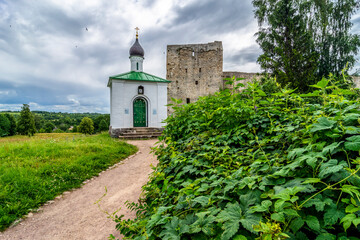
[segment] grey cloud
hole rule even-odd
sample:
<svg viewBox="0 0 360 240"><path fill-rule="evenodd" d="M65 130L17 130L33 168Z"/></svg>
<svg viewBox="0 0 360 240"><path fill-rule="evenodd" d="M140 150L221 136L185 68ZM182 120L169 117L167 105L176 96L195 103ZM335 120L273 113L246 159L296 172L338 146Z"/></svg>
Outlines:
<svg viewBox="0 0 360 240"><path fill-rule="evenodd" d="M253 45L249 47L241 50L231 55L224 60L226 61L233 62L239 64L239 65L244 64L251 62L256 62L258 57L261 53L261 51L257 45Z"/></svg>
<svg viewBox="0 0 360 240"><path fill-rule="evenodd" d="M184 7L175 7L174 10L176 17L174 21L169 26L177 27L177 25L188 24L196 24L196 27L194 26L198 32L223 33L228 31L232 31L236 29L243 28L252 21L253 12L252 11L252 6L250 1L226 0L219 1L217 0L204 0L200 1L197 1Z"/></svg>

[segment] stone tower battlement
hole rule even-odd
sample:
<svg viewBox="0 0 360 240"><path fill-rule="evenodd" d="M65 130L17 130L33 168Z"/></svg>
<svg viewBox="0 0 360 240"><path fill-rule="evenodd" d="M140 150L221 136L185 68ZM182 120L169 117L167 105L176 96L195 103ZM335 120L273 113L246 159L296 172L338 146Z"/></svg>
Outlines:
<svg viewBox="0 0 360 240"><path fill-rule="evenodd" d="M172 81L168 86L168 103L172 103L171 98L182 99L184 103L188 103L196 101L198 97L208 95L216 92L223 87L223 49L221 40L204 44L167 45L167 62L166 66L167 74L166 78ZM172 109L168 108L168 113Z"/></svg>

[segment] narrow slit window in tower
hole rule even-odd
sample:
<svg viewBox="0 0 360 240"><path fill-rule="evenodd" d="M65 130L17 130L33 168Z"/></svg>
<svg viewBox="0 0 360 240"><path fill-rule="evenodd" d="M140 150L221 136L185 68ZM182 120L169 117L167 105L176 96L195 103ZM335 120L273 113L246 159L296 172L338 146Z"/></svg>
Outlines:
<svg viewBox="0 0 360 240"><path fill-rule="evenodd" d="M201 68L199 68L199 73L201 73Z"/></svg>
<svg viewBox="0 0 360 240"><path fill-rule="evenodd" d="M186 103L189 104L190 102L190 98L186 98Z"/></svg>
<svg viewBox="0 0 360 240"><path fill-rule="evenodd" d="M139 63L137 61L136 65L138 71L139 69Z"/></svg>
<svg viewBox="0 0 360 240"><path fill-rule="evenodd" d="M198 81L195 81L195 85L198 85Z"/></svg>

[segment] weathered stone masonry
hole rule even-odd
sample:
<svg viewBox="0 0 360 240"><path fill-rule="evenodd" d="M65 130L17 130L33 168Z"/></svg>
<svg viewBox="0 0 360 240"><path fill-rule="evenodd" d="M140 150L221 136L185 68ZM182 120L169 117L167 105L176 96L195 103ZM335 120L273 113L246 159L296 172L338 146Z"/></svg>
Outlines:
<svg viewBox="0 0 360 240"><path fill-rule="evenodd" d="M232 78L234 75L236 79L240 78L244 78L243 80L237 81L246 84L252 80L261 78L261 74L257 73L250 73L229 71L223 72L223 49L221 40L204 44L167 45L167 61L166 66L167 74L166 78L172 82L168 84L168 103L172 103L171 98L182 99L183 103L190 103L196 101L200 96L204 96L215 93L221 89L230 88L230 86L225 84L225 78ZM360 77L353 77L356 87L360 88ZM172 114L172 107L167 107L168 114Z"/></svg>
<svg viewBox="0 0 360 240"><path fill-rule="evenodd" d="M184 103L195 102L199 96L203 96L217 92L223 87L222 71L223 63L223 53L222 42L216 41L206 44L169 45L167 47L167 79L172 81L168 86L168 103L171 103L171 98L182 99ZM168 109L168 114L170 110Z"/></svg>

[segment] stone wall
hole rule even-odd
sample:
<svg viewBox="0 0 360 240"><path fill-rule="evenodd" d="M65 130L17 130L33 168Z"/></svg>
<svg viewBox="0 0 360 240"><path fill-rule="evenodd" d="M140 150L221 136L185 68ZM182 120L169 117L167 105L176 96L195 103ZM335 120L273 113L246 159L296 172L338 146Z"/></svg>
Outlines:
<svg viewBox="0 0 360 240"><path fill-rule="evenodd" d="M240 87L239 90L241 90L245 88L247 84L249 82L250 82L255 79L259 81L262 75L259 73L255 73L237 72L223 72L223 87L231 89L232 86L225 84L228 80L225 80L229 78L235 77L236 81L235 85L238 83L242 83L245 85L244 87Z"/></svg>
<svg viewBox="0 0 360 240"><path fill-rule="evenodd" d="M231 86L226 84L225 78L232 78L234 75L237 80L236 83L243 83L246 88L247 83L254 79L258 80L263 76L259 73L234 72L230 71L223 72L223 49L221 40L204 44L167 45L167 64L166 66L167 74L166 78L172 82L168 84L168 103L172 103L171 98L182 99L183 103L190 103L196 101L200 96L204 96L215 93L221 89L227 88L231 89ZM360 89L360 77L353 77L356 87ZM168 107L168 114L172 113L171 107ZM238 89L242 90L243 88Z"/></svg>
<svg viewBox="0 0 360 240"><path fill-rule="evenodd" d="M360 76L352 76L353 80L355 84L356 88L360 88Z"/></svg>
<svg viewBox="0 0 360 240"><path fill-rule="evenodd" d="M222 42L219 41L203 44L167 45L167 74L166 78L172 82L168 84L168 103L172 103L171 98L182 99L184 103L188 103L196 101L198 97L208 95L219 91L223 86L222 67L223 69L223 53ZM168 108L168 113L171 113L172 108Z"/></svg>

